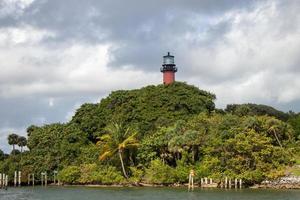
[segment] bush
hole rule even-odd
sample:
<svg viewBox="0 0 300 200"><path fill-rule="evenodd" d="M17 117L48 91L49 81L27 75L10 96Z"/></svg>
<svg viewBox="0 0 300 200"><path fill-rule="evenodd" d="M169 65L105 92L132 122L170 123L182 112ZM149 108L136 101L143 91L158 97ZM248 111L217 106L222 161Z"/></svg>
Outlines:
<svg viewBox="0 0 300 200"><path fill-rule="evenodd" d="M97 172L96 176L99 183L103 184L107 184L122 183L126 180L124 178L121 174L121 172L114 167L112 166L101 166Z"/></svg>
<svg viewBox="0 0 300 200"><path fill-rule="evenodd" d="M84 164L79 167L75 166L70 166L63 169L59 174L59 178L63 183L74 184L78 183L83 184L109 184L120 183L124 182L124 178L121 174L115 167L109 166L98 166L94 163L92 164Z"/></svg>
<svg viewBox="0 0 300 200"><path fill-rule="evenodd" d="M131 175L131 177L129 179L130 182L135 183L140 183L142 180L144 175L144 171L141 169L136 168L138 167L130 167Z"/></svg>
<svg viewBox="0 0 300 200"><path fill-rule="evenodd" d="M146 169L145 176L145 181L149 183L156 184L167 184L174 183L175 180L174 175L174 170L173 168L169 166L164 164L161 160L156 159L156 160L151 161L150 165L148 169Z"/></svg>
<svg viewBox="0 0 300 200"><path fill-rule="evenodd" d="M81 174L80 172L80 168L76 166L69 166L65 168L59 172L58 176L59 180L63 182L64 183L72 184L77 183L79 182L80 174Z"/></svg>
<svg viewBox="0 0 300 200"><path fill-rule="evenodd" d="M195 176L196 181L200 181L201 178L208 177L216 179L222 178L219 172L221 171L221 164L219 159L215 157L211 157L205 156L201 162L196 164L195 170L196 174L195 172L196 178Z"/></svg>
<svg viewBox="0 0 300 200"><path fill-rule="evenodd" d="M98 177L98 168L96 164L84 164L80 166L81 175L79 181L81 184L94 183L100 182L100 181Z"/></svg>
<svg viewBox="0 0 300 200"><path fill-rule="evenodd" d="M190 165L185 164L182 160L178 160L177 163L177 165L175 169L174 170L174 177L176 182L180 183L184 183L188 182L189 173L191 169L192 169L194 168Z"/></svg>

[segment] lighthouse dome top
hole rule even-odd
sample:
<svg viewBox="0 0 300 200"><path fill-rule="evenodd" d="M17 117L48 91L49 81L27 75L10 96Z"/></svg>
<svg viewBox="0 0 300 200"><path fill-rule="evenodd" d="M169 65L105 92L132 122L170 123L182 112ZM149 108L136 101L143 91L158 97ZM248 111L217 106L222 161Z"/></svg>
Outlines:
<svg viewBox="0 0 300 200"><path fill-rule="evenodd" d="M170 52L168 52L168 54L164 56L163 57L163 64L166 65L174 65L175 64L174 57L175 56L170 55Z"/></svg>

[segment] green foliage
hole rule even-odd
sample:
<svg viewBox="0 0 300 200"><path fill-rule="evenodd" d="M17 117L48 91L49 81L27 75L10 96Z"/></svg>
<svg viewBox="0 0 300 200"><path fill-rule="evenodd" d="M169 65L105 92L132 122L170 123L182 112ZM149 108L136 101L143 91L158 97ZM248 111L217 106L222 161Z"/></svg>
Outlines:
<svg viewBox="0 0 300 200"><path fill-rule="evenodd" d="M121 172L118 172L116 168L111 166L99 166L95 164L84 164L79 167L77 166L70 166L65 168L59 172L59 176L58 176L63 183L68 184L107 184L109 185L115 183L120 183L124 181L124 179L120 173Z"/></svg>
<svg viewBox="0 0 300 200"><path fill-rule="evenodd" d="M28 139L28 147L30 150L30 156L28 159L28 164L32 165L33 170L37 173L45 171L51 171L63 168L63 166L74 165L78 164L77 158L82 154L81 149L89 144L86 134L73 124L54 124L50 125L46 125L41 127L36 127L30 131Z"/></svg>
<svg viewBox="0 0 300 200"><path fill-rule="evenodd" d="M4 160L5 156L4 152L0 149L0 161L3 161Z"/></svg>
<svg viewBox="0 0 300 200"><path fill-rule="evenodd" d="M175 169L174 170L173 175L174 173L174 182L179 183L186 183L188 182L188 178L190 170L194 168L194 167L189 164L187 164L184 160L183 158L182 160L178 160L176 164L177 164Z"/></svg>
<svg viewBox="0 0 300 200"><path fill-rule="evenodd" d="M296 176L300 176L300 167L298 166L299 167L294 167L290 170L291 174L295 175Z"/></svg>
<svg viewBox="0 0 300 200"><path fill-rule="evenodd" d="M80 153L77 159L76 159L78 163L85 164L93 163L97 161L99 157L99 152L101 151L101 147L100 147L95 144L92 144L92 143L88 145L82 145L84 146L80 147Z"/></svg>
<svg viewBox="0 0 300 200"><path fill-rule="evenodd" d="M157 159L150 162L150 166L145 171L145 180L147 183L158 184L167 184L174 183L175 180L174 175L174 169L171 167L163 163L161 160Z"/></svg>
<svg viewBox="0 0 300 200"><path fill-rule="evenodd" d="M108 184L108 185L116 183L121 183L125 182L124 178L119 170L115 167L111 166L107 166L103 165L98 171L97 173L98 181L99 184Z"/></svg>
<svg viewBox="0 0 300 200"><path fill-rule="evenodd" d="M97 145L99 145L101 149L99 159L101 161L113 156L117 153L118 153L123 173L126 178L128 178L128 176L124 165L123 154L125 150L129 150L138 146L140 144L139 143L136 138L137 133L124 125L123 123L113 123L115 124L110 124L107 128L108 134L103 135L98 139L100 139L97 143Z"/></svg>
<svg viewBox="0 0 300 200"><path fill-rule="evenodd" d="M10 154L13 155L18 155L22 153L17 149L13 149L15 150L12 150Z"/></svg>
<svg viewBox="0 0 300 200"><path fill-rule="evenodd" d="M294 131L295 135L295 138L299 140L300 140L300 114L296 115L295 115L291 117L288 121L288 122L293 128L295 132Z"/></svg>
<svg viewBox="0 0 300 200"><path fill-rule="evenodd" d="M20 148L21 146L21 153L23 150L23 146L24 148L27 144L27 140L26 137L22 136L21 136L19 137L18 138L17 144Z"/></svg>
<svg viewBox="0 0 300 200"><path fill-rule="evenodd" d="M8 139L7 137L8 141L8 144L13 146L13 150L15 150L15 145L19 144L18 143L19 136L18 135L13 133L13 134L8 135Z"/></svg>
<svg viewBox="0 0 300 200"><path fill-rule="evenodd" d="M276 118L281 120L286 121L289 119L289 114L283 112L275 109L275 108L265 105L252 104L248 103L250 104L233 104L227 105L226 109L225 110L226 112L240 116L260 116L265 115L272 116Z"/></svg>
<svg viewBox="0 0 300 200"><path fill-rule="evenodd" d="M129 180L129 182L135 183L139 183L143 181L142 180L144 176L144 170L142 169L137 168L139 167L130 167L131 175L131 176Z"/></svg>
<svg viewBox="0 0 300 200"><path fill-rule="evenodd" d="M122 90L113 92L106 98L102 99L99 104L84 104L76 113L71 122L72 123L78 124L82 131L87 132L90 138L94 138L101 133L105 127L113 121L122 121L137 130L137 132L144 136L147 133L153 133L156 129L156 127L170 125L180 119L186 119L195 114L202 112L210 112L214 110L214 103L215 95L186 84L178 82L170 85L147 86L141 89L128 91Z"/></svg>
<svg viewBox="0 0 300 200"><path fill-rule="evenodd" d="M226 112L214 108L214 95L184 83L176 83L169 85L148 86L138 90L127 91L123 90L113 92L99 103L82 105L70 122L65 124L52 124L39 127L33 125L27 128L28 136L27 145L30 150L4 157L0 150L0 171L4 171L12 178L15 170L22 169L25 177L28 173L52 172L58 169L60 180L67 184L97 184L134 183L144 182L158 184L186 183L191 169L195 170L195 183L200 182L200 178L208 177L220 180L226 176L233 178L242 178L247 185L258 183L265 179L273 179L283 175L286 167L298 162L297 155L299 148L300 119L298 114L291 113L287 114L268 106L251 104L233 105L227 105ZM26 145L26 138L16 143L15 136L10 136L9 143L13 145L18 144L21 148Z"/></svg>
<svg viewBox="0 0 300 200"><path fill-rule="evenodd" d="M65 183L74 184L79 182L80 174L81 176L80 167L76 166L69 166L65 168L60 171L59 172L58 177L61 182Z"/></svg>
<svg viewBox="0 0 300 200"><path fill-rule="evenodd" d="M268 177L270 173L274 170L279 170L281 166L289 164L292 157L290 152L272 144L272 139L262 134L258 133L253 130L246 130L237 134L235 137L228 140L224 143L224 151L223 157L225 161L226 172L237 177L245 179L249 184L262 181L262 179Z"/></svg>
<svg viewBox="0 0 300 200"><path fill-rule="evenodd" d="M219 179L221 178L220 174L224 171L224 167L223 169L221 163L221 158L217 157L210 156L206 155L201 162L197 164L195 168L196 179L198 182L201 178L206 177L210 177L215 179Z"/></svg>

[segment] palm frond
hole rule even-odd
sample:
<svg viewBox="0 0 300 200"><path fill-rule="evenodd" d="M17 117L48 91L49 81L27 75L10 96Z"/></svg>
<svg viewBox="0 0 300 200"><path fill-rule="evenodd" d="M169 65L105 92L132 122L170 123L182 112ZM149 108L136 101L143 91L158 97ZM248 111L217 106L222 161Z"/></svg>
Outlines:
<svg viewBox="0 0 300 200"><path fill-rule="evenodd" d="M110 157L114 154L116 154L114 153L118 150L116 149L114 150L110 150L103 152L105 153L100 154L99 159L100 161L104 161L105 160L109 157Z"/></svg>

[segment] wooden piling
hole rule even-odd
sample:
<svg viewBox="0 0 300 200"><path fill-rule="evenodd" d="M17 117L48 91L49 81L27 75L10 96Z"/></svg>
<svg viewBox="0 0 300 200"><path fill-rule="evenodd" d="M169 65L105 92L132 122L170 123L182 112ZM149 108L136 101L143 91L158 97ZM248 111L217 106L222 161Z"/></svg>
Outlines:
<svg viewBox="0 0 300 200"><path fill-rule="evenodd" d="M14 171L14 187L16 187L17 183L17 171Z"/></svg>
<svg viewBox="0 0 300 200"><path fill-rule="evenodd" d="M229 178L225 177L225 188L227 188L228 184L228 179Z"/></svg>
<svg viewBox="0 0 300 200"><path fill-rule="evenodd" d="M235 189L237 189L238 180L235 178L235 184L234 182L235 186Z"/></svg>
<svg viewBox="0 0 300 200"><path fill-rule="evenodd" d="M0 173L0 188L2 188L2 173Z"/></svg>
<svg viewBox="0 0 300 200"><path fill-rule="evenodd" d="M8 175L6 174L4 174L4 178L5 184L4 182L4 187L7 188L8 184Z"/></svg>
<svg viewBox="0 0 300 200"><path fill-rule="evenodd" d="M18 185L20 188L21 184L21 171L18 171Z"/></svg>
<svg viewBox="0 0 300 200"><path fill-rule="evenodd" d="M242 179L239 179L239 188L242 189Z"/></svg>
<svg viewBox="0 0 300 200"><path fill-rule="evenodd" d="M54 181L54 185L56 185L56 181L58 186L59 184L59 182L57 177L58 173L59 172L55 170L54 172L53 170Z"/></svg>
<svg viewBox="0 0 300 200"><path fill-rule="evenodd" d="M47 172L45 172L45 186L47 186Z"/></svg>
<svg viewBox="0 0 300 200"><path fill-rule="evenodd" d="M44 182L44 176L42 172L41 174L41 186L43 186Z"/></svg>
<svg viewBox="0 0 300 200"><path fill-rule="evenodd" d="M230 189L232 185L231 184L231 178L229 178L229 187Z"/></svg>
<svg viewBox="0 0 300 200"><path fill-rule="evenodd" d="M194 188L194 182L193 178L195 174L194 170L192 169L191 169L189 174L189 178L188 191L192 190L193 192Z"/></svg>
<svg viewBox="0 0 300 200"><path fill-rule="evenodd" d="M5 186L6 174L4 172L2 175L2 186L0 187L5 188Z"/></svg>

